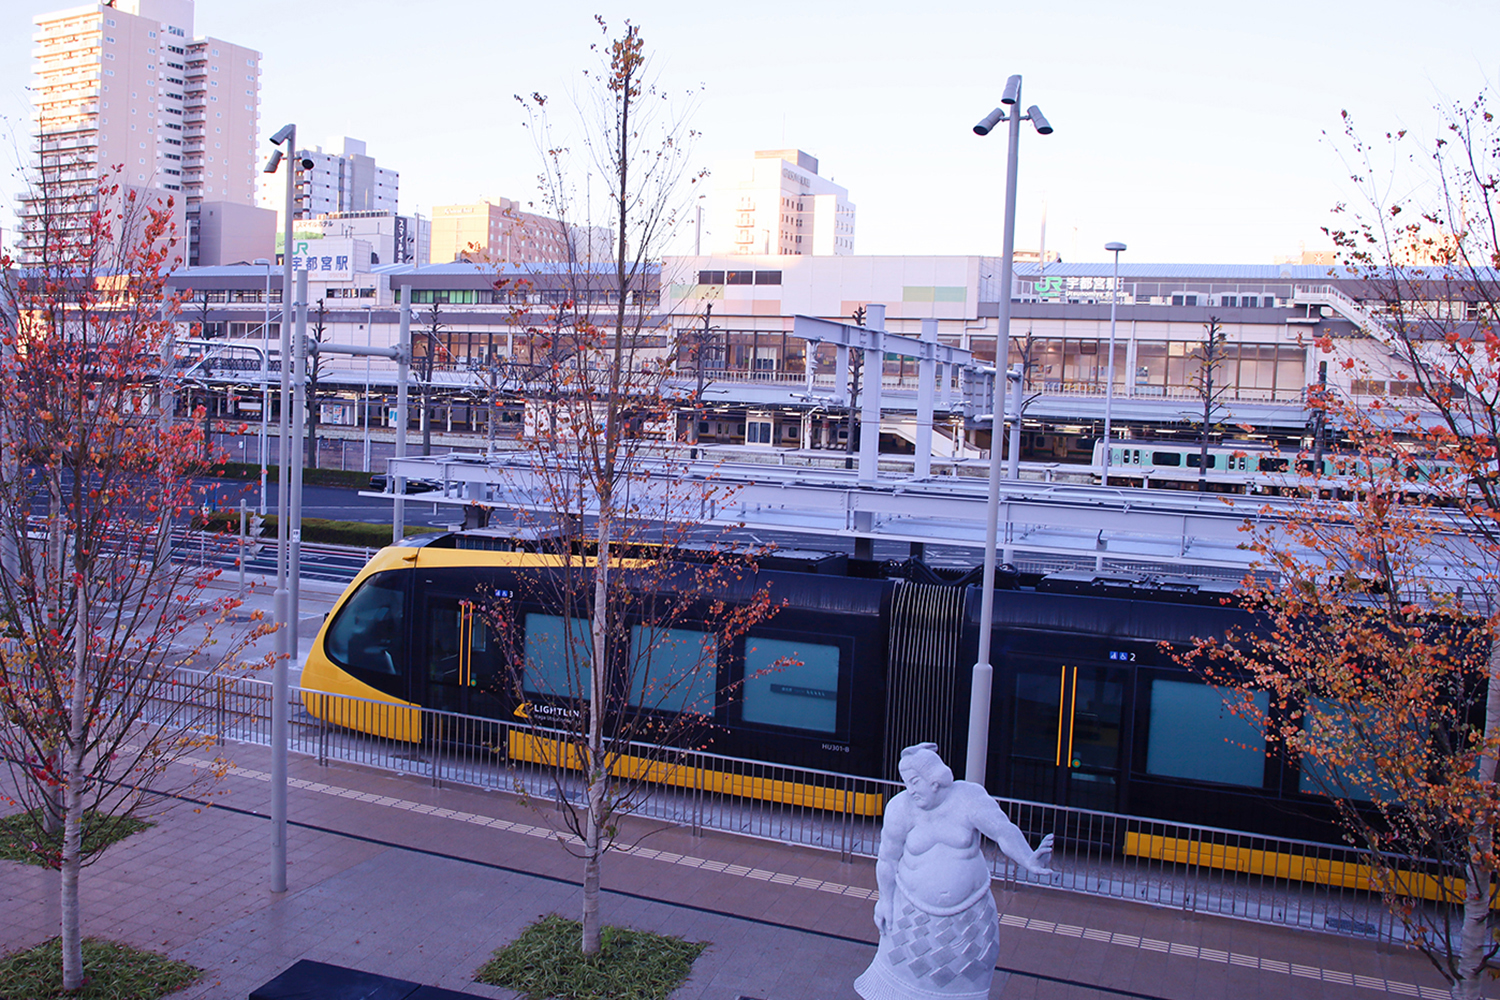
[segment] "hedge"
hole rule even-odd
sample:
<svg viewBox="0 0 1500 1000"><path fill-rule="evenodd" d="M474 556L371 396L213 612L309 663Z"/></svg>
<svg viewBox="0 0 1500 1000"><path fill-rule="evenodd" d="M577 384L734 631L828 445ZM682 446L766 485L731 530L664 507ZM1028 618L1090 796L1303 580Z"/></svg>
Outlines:
<svg viewBox="0 0 1500 1000"><path fill-rule="evenodd" d="M376 524L315 518L302 518L302 541L316 543L346 545L355 547L378 548L391 543L391 526L387 524ZM232 535L237 534L239 527L239 516L237 510L193 517L192 525L195 529L217 531ZM277 515L269 515L264 519L259 538L274 538L277 530ZM445 529L424 526L406 525L405 536L438 532Z"/></svg>
<svg viewBox="0 0 1500 1000"><path fill-rule="evenodd" d="M303 484L310 485L356 488L365 488L368 484L372 473L351 470L304 468L303 473ZM215 466L210 470L210 475L219 475L226 479L253 481L259 481L260 466L254 463L226 462L221 465ZM279 466L269 465L267 469L267 482L279 482Z"/></svg>

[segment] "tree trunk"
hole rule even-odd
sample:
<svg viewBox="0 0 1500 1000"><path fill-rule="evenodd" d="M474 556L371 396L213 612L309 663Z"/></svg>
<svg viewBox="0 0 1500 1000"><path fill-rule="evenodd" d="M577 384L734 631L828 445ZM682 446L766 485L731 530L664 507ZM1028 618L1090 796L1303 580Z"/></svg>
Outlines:
<svg viewBox="0 0 1500 1000"><path fill-rule="evenodd" d="M1213 392L1211 371L1206 377L1207 391L1204 402L1204 409L1200 448L1200 457L1198 481L1198 492L1207 492L1207 481L1209 432L1212 416L1212 392Z"/></svg>
<svg viewBox="0 0 1500 1000"><path fill-rule="evenodd" d="M601 932L599 906L601 848L599 812L602 807L604 778L597 765L591 770L588 791L588 809L584 857L585 863L583 890L581 950L586 955L597 955L601 947Z"/></svg>
<svg viewBox="0 0 1500 1000"><path fill-rule="evenodd" d="M64 534L60 529L62 506L60 495L49 488L48 507L48 569L44 572L55 573L59 582L65 578L65 561ZM61 784L48 787L43 793L45 799L44 814L41 819L42 830L48 834L56 834L63 829L66 806L64 799L64 788ZM57 621L62 621L62 589L60 585L49 595L53 615ZM52 774L57 775L64 771L64 762L61 749L53 749L50 759Z"/></svg>
<svg viewBox="0 0 1500 1000"><path fill-rule="evenodd" d="M60 871L61 946L64 991L75 991L83 987L84 975L81 948L81 924L79 904L79 879L82 863L84 747L89 624L91 611L88 598L88 589L85 585L78 590L78 616L75 628L72 686L70 694L68 743L64 751L64 832Z"/></svg>
<svg viewBox="0 0 1500 1000"><path fill-rule="evenodd" d="M597 526L598 548L594 579L595 583L591 619L591 638L590 703L588 707L588 758L587 818L584 851L585 864L582 916L582 950L585 955L597 955L601 944L599 905L600 878L606 787L609 777L604 745L606 634L608 622L608 584L610 572L612 520L608 514L609 490L601 491L601 511Z"/></svg>
<svg viewBox="0 0 1500 1000"><path fill-rule="evenodd" d="M1479 998L1482 985L1485 955L1492 938L1489 926L1491 887L1494 871L1487 861L1493 846L1494 826L1491 820L1474 825L1465 891L1464 914L1456 963L1456 978L1451 987L1451 995L1456 998ZM1482 785L1493 785L1497 775L1496 739L1500 737L1500 641L1491 647L1485 709L1484 748L1478 763L1477 778Z"/></svg>

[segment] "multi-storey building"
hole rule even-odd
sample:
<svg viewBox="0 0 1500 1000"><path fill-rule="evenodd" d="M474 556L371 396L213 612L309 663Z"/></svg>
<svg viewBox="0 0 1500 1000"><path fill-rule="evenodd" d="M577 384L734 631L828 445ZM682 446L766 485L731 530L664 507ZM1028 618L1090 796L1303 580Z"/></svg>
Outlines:
<svg viewBox="0 0 1500 1000"><path fill-rule="evenodd" d="M81 212L104 173L119 167L121 184L171 200L185 222L189 262L206 264L267 254L275 218L254 209L260 58L256 51L213 38L193 39L193 0L115 0L37 16L35 58L36 159L31 192L21 198L21 252L33 252L43 216L52 213L54 229L60 204Z"/></svg>
<svg viewBox="0 0 1500 1000"><path fill-rule="evenodd" d="M324 213L309 219L296 219L292 238L299 244L310 241L335 240L360 240L370 245L371 265L392 264L414 264L420 266L429 263L431 248L431 220L418 215L410 216L400 215L392 211L350 211ZM309 254L316 251L315 245L300 248ZM278 234L277 251L281 252L281 238Z"/></svg>
<svg viewBox="0 0 1500 1000"><path fill-rule="evenodd" d="M801 150L759 150L751 160L727 162L716 167L708 215L711 252L719 254L754 255L853 255L855 209L845 188L818 174L819 160Z"/></svg>
<svg viewBox="0 0 1500 1000"><path fill-rule="evenodd" d="M613 241L613 231L603 227L569 226L551 218L524 210L519 202L502 197L482 199L473 203L435 206L432 224L432 262L439 263L470 259L516 264L597 260L608 257Z"/></svg>
<svg viewBox="0 0 1500 1000"><path fill-rule="evenodd" d="M294 218L307 219L330 213L372 212L393 214L398 210L400 172L378 166L374 158L367 154L365 141L342 137L342 151L324 151L322 146L300 149L296 159L312 162L312 167L299 170L295 196ZM263 190L263 203L280 207L282 186L267 176Z"/></svg>

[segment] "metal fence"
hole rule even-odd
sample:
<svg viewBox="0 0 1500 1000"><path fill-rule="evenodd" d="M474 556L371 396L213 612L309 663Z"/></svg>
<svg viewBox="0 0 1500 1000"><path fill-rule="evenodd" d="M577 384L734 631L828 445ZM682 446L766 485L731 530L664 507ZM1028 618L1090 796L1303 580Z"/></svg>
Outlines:
<svg viewBox="0 0 1500 1000"><path fill-rule="evenodd" d="M1030 884L1090 895L1385 942L1404 943L1407 931L1370 888L1372 876L1361 853L1349 848L1019 800L996 800L1032 843L1047 833L1055 834L1054 877L1038 877L1022 871L991 845L986 846L993 876L1010 885ZM710 830L839 852L844 859L877 855L882 805L902 787L884 780L784 766L694 751L663 752L643 746L634 766L651 766L652 792L626 806L631 815L700 831ZM345 762L411 775L430 782L523 793L542 804L562 795L581 803L583 781L538 762L538 733L525 725L292 688L289 749L326 763ZM218 740L270 745L271 684L258 678L214 677L183 670L160 701L159 712L212 706ZM1431 886L1437 881L1419 862L1401 866Z"/></svg>

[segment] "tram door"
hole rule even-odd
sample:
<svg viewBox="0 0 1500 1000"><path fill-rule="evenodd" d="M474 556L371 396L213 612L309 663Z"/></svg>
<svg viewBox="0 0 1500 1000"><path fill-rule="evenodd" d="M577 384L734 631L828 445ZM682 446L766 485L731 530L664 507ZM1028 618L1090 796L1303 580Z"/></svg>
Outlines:
<svg viewBox="0 0 1500 1000"><path fill-rule="evenodd" d="M1122 769L1123 733L1128 672L1125 668L1067 663L1060 665L1023 666L1015 675L1010 763L1010 796L1082 808L1113 811L1119 807L1119 788Z"/></svg>
<svg viewBox="0 0 1500 1000"><path fill-rule="evenodd" d="M416 672L425 680L426 689L423 704L433 709L477 716L497 716L501 709L500 685L504 683L503 660L499 646L470 595L429 590L424 594L416 621L420 624Z"/></svg>

